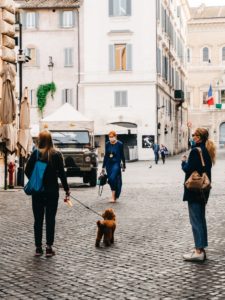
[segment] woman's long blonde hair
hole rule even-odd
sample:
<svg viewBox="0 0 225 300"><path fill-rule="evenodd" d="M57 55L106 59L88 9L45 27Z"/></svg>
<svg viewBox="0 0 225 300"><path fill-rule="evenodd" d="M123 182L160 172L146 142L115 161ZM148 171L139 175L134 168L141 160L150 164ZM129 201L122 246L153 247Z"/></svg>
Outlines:
<svg viewBox="0 0 225 300"><path fill-rule="evenodd" d="M207 129L203 128L198 128L195 130L195 134L200 136L201 140L204 142L205 142L206 147L209 153L212 163L215 164L216 158L216 147L214 143L210 138L209 140L209 133Z"/></svg>
<svg viewBox="0 0 225 300"><path fill-rule="evenodd" d="M47 130L44 130L39 133L38 142L38 148L41 153L41 157L44 161L45 160L47 159L48 161L51 160L51 157L55 150L52 139L51 133Z"/></svg>

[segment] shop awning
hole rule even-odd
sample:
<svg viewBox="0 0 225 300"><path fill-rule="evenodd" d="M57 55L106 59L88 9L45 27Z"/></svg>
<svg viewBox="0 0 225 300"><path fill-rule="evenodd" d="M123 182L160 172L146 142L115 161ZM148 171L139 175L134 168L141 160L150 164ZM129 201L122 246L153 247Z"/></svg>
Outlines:
<svg viewBox="0 0 225 300"><path fill-rule="evenodd" d="M94 132L95 135L109 135L107 134L111 131L115 131L118 135L123 134L137 134L137 128L128 128L112 124L106 124L100 128L96 128Z"/></svg>

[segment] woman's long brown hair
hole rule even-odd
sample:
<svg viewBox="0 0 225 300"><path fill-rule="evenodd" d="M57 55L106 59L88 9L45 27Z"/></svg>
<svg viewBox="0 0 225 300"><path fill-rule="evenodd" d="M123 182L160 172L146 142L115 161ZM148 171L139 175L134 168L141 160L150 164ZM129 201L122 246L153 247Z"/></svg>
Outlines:
<svg viewBox="0 0 225 300"><path fill-rule="evenodd" d="M209 153L212 163L215 164L216 158L216 147L213 141L209 139L209 133L207 129L203 128L198 128L195 130L195 134L200 136L201 140L204 142L205 142L206 147Z"/></svg>
<svg viewBox="0 0 225 300"><path fill-rule="evenodd" d="M39 133L38 142L38 148L41 153L41 157L43 160L47 160L50 161L51 159L52 154L56 151L55 150L52 139L51 133L47 130L44 130Z"/></svg>

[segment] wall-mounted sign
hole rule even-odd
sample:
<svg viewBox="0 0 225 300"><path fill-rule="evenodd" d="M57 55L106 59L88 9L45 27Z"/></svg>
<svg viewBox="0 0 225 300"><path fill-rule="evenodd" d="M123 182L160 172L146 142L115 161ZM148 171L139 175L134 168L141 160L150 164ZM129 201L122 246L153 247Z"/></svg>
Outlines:
<svg viewBox="0 0 225 300"><path fill-rule="evenodd" d="M142 148L151 148L154 143L155 137L154 135L143 135L142 138Z"/></svg>

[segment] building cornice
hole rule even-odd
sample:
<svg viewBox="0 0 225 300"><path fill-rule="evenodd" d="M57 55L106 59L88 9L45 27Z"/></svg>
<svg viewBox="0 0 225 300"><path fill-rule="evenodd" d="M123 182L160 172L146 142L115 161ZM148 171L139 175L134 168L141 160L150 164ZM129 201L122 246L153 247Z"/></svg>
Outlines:
<svg viewBox="0 0 225 300"><path fill-rule="evenodd" d="M106 86L107 84L107 88L109 86L113 86L117 85L121 86L130 85L148 85L146 86L152 85L156 85L156 81L152 80L153 81L149 80L150 81L145 80L147 81L109 81L111 82L105 81L81 81L79 85L80 87L91 86Z"/></svg>

